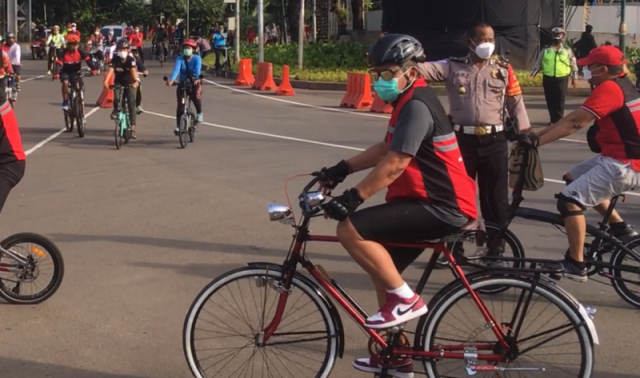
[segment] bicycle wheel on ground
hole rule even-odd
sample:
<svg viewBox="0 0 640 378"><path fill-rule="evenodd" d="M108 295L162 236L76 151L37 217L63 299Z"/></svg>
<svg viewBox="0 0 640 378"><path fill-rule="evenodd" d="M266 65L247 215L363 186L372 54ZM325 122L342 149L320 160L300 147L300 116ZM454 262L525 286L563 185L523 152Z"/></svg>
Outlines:
<svg viewBox="0 0 640 378"><path fill-rule="evenodd" d="M487 276L477 275L475 279L470 279L471 288L484 304L505 333L509 348L504 352L491 328L478 309L469 292L460 281L446 287L436 295L429 305L429 312L416 328L416 349L428 351L449 350L455 353L475 353L479 356L500 354L509 355L507 364L477 360L478 371L494 374L490 369L500 368L513 369L521 368L526 370L506 370L505 373L515 375L588 378L592 376L594 361L593 341L584 319L575 305L562 293L542 281L537 281L537 285L532 285L532 277L509 276L505 275ZM464 360L441 359L423 361L427 377L465 377L471 375L467 369L471 366ZM505 291L498 295L487 296L481 291L495 286L506 287Z"/></svg>
<svg viewBox="0 0 640 378"><path fill-rule="evenodd" d="M178 134L180 146L185 149L188 143L188 139L187 141L188 136L189 118L187 114L184 114L181 118L179 128L179 136Z"/></svg>
<svg viewBox="0 0 640 378"><path fill-rule="evenodd" d="M616 267L609 269L612 285L617 294L628 303L640 309L640 236L635 236L624 245L634 253L634 255L620 249L613 253L610 260L610 264ZM629 269L634 271L624 271L619 268Z"/></svg>
<svg viewBox="0 0 640 378"><path fill-rule="evenodd" d="M82 101L82 98L79 96L75 98L75 115L76 113L75 120L76 118L78 136L82 139L85 135L85 126L84 109Z"/></svg>
<svg viewBox="0 0 640 378"><path fill-rule="evenodd" d="M19 261L8 253L0 251L0 266L11 269L11 272L0 272L0 297L11 303L18 304L38 304L50 298L60 287L64 274L64 263L61 253L55 244L46 237L32 233L20 233L8 237L0 243L4 250L8 250L20 256L27 262Z"/></svg>
<svg viewBox="0 0 640 378"><path fill-rule="evenodd" d="M114 135L116 147L119 150L121 148L123 140L121 129L121 122L120 120L116 120L115 125Z"/></svg>
<svg viewBox="0 0 640 378"><path fill-rule="evenodd" d="M316 288L305 281L304 277L294 276L281 321L276 331L267 341L265 345L257 346L261 333L271 322L277 309L281 291L282 273L278 270L256 267L243 267L229 272L211 282L199 293L186 316L183 335L183 347L190 370L196 378L230 378L241 372L242 376L291 378L306 377L327 378L336 362L338 352L338 331L330 310Z"/></svg>

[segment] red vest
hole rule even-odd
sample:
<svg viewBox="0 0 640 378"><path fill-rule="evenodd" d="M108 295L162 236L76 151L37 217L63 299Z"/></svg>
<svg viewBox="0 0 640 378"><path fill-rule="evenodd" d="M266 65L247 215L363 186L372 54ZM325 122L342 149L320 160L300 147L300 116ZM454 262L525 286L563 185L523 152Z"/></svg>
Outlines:
<svg viewBox="0 0 640 378"><path fill-rule="evenodd" d="M600 130L597 134L596 139L601 149L601 155L614 158L625 163L632 163L632 168L636 171L640 171L640 94L628 78L624 77L611 80L619 86L624 95L624 105L616 111L597 121Z"/></svg>
<svg viewBox="0 0 640 378"><path fill-rule="evenodd" d="M422 102L429 108L435 124L433 133L425 137L416 155L398 178L389 186L386 198L387 202L404 199L412 199L458 210L470 219L477 219L478 213L476 203L476 184L467 174L454 131L447 115L436 95L423 78L419 78L407 91L402 94L394 104L386 139L388 147L390 146L398 117L405 104L410 100L418 100Z"/></svg>

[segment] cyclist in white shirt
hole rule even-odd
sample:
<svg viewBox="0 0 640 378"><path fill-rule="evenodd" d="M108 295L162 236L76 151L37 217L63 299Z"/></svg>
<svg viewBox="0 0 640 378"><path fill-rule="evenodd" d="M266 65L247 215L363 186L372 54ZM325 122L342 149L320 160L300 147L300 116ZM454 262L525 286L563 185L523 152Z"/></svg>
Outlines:
<svg viewBox="0 0 640 378"><path fill-rule="evenodd" d="M21 62L21 49L19 44L15 42L15 37L14 33L8 33L6 39L5 43L2 47L2 49L8 56L14 72L16 76L16 89L20 92L20 84Z"/></svg>

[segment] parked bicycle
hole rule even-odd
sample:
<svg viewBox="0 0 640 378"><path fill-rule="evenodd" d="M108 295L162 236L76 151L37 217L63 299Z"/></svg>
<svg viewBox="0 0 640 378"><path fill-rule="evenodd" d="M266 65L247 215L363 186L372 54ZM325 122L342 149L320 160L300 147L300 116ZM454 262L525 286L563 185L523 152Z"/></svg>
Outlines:
<svg viewBox="0 0 640 378"><path fill-rule="evenodd" d="M590 243L585 243L584 256L589 278L598 275L608 279L610 283L594 280L599 283L610 284L619 296L628 303L640 309L640 235L621 240L608 233L609 225L609 220L619 198L624 198L624 194L613 198L599 226L587 225L586 234L594 238ZM512 193L512 202L510 206L508 220L504 225L486 224L486 235L480 235L480 239L488 240L485 248L481 253L487 256L482 260L495 264L508 264L515 267L522 267L526 261L524 248L515 234L508 229L515 217L552 225L561 230L564 226L564 220L558 213L520 206L524 199L523 194L524 177L529 163L529 146L523 146L523 159L518 179ZM461 240L449 246L459 264L464 264L464 251ZM477 242L478 231L471 231L464 234L464 241ZM512 251L513 257L504 256L506 245ZM552 273L551 278L558 280L562 278L558 273ZM609 261L605 263L604 258L606 254L611 254ZM622 273L628 273L632 278L624 278ZM441 260L440 265L449 264ZM637 266L627 265L634 262ZM634 290L629 286L635 286Z"/></svg>
<svg viewBox="0 0 640 378"><path fill-rule="evenodd" d="M75 126L77 130L79 138L84 138L86 124L84 108L84 87L80 85L80 78L85 76L81 73L77 75L71 76L68 82L69 106L68 110L63 110L64 116L66 131L72 132Z"/></svg>
<svg viewBox="0 0 640 378"><path fill-rule="evenodd" d="M191 99L188 94L193 90L195 90L193 82L194 82L195 78L190 78L182 87L182 91L181 100L183 104L185 104L183 113L180 118L178 129L178 135L180 146L185 149L189 142L194 142L195 134L197 127L197 123L195 115L191 107ZM164 75L163 80L168 82L168 77ZM174 81L173 86L179 85L180 84ZM199 79L203 79L205 75L200 75Z"/></svg>
<svg viewBox="0 0 640 378"><path fill-rule="evenodd" d="M8 237L0 243L0 297L12 304L38 304L50 298L60 287L64 274L64 263L61 253L55 244L44 236L32 233L20 233ZM51 270L51 276L48 280L38 283L40 278Z"/></svg>
<svg viewBox="0 0 640 378"><path fill-rule="evenodd" d="M120 149L123 143L128 143L132 136L132 130L129 115L128 101L124 95L125 89L131 89L131 86L114 85L110 85L109 88L120 92L118 98L120 99L119 110L117 117L115 120L115 129L114 133L116 148ZM135 95L135 91L134 89L130 95Z"/></svg>
<svg viewBox="0 0 640 378"><path fill-rule="evenodd" d="M222 62L220 69L220 73L226 78L230 78L231 68L231 57L229 53L231 49L230 47L226 46L221 48L224 52L224 62Z"/></svg>
<svg viewBox="0 0 640 378"><path fill-rule="evenodd" d="M345 345L344 329L340 315L331 298L339 304L370 338L369 349L372 358L378 358L382 367L378 377L385 378L397 373L390 370L400 360L410 358L421 362L428 377L469 376L481 372L496 374L512 372L520 377L528 373L585 378L593 375L594 345L600 342L589 312L568 293L543 275L548 272L538 267L545 260L527 259L532 268L509 268L481 271L466 276L445 244L457 240L459 233L437 241L419 241L402 247L433 248L434 252L414 292L421 294L441 253L446 256L458 278L440 290L430 301L428 313L419 319L414 335L414 345L410 346L402 325L387 330L385 335L364 327L364 321L369 315L323 267L312 263L306 250L309 241L337 242L337 236L311 235L309 228L311 219L322 215L322 205L326 199L322 191L310 191L321 179L318 174L303 190L297 198L303 215L297 223L290 207L274 204L268 206L269 220L294 225L294 236L287 256L282 264L251 262L247 266L230 271L215 279L198 294L186 316L183 334L183 347L189 367L195 377L231 377L238 373L259 377L328 377L338 357L343 357ZM515 290L513 294L502 296L509 302L507 306L496 304L497 295L491 294L491 307L482 298L482 290L498 287ZM283 362L289 358L304 356L315 351L317 355L303 362ZM549 351L551 341L558 341L563 347L556 353ZM542 320L542 327L524 323L529 312L533 315L529 321ZM465 299L468 305L456 315L452 310ZM574 336L574 344L562 344L564 336ZM542 310L531 310L542 300L548 302ZM311 279L297 271L299 264L309 272ZM541 359L562 359L557 367ZM515 310L512 314L504 315L498 312L507 308ZM249 324L249 318L256 316L256 324ZM566 362L573 355L574 367ZM266 356L270 350L275 350L272 357ZM540 354L532 354L537 348L541 348ZM245 288L252 293L239 293ZM459 331L468 325L469 331ZM528 330L534 335L524 335Z"/></svg>

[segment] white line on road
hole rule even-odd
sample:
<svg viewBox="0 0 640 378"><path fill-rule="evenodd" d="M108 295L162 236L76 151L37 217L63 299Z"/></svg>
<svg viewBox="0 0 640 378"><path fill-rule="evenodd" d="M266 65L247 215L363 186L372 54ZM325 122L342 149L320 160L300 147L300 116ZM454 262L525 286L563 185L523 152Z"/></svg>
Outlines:
<svg viewBox="0 0 640 378"><path fill-rule="evenodd" d="M66 131L66 128L62 128L62 129L58 131L42 141L37 144L30 149L25 152L27 156L31 154L45 145L57 137L61 134ZM92 109L85 115L85 118L88 118L100 109L101 108L97 107Z"/></svg>
<svg viewBox="0 0 640 378"><path fill-rule="evenodd" d="M362 116L389 119L390 117L386 115L375 114L357 111L353 111L341 109L330 108L299 102L288 100L273 96L269 96L263 95L221 84L207 79L202 80L206 82L214 85L218 87L241 93L266 99L279 102L296 105L317 109L322 110L355 115ZM567 142L579 143L586 144L586 141L563 138L559 140Z"/></svg>
<svg viewBox="0 0 640 378"><path fill-rule="evenodd" d="M21 82L21 83L30 81L38 79L47 76L45 75L38 75L40 76L31 77L26 79L22 79Z"/></svg>
<svg viewBox="0 0 640 378"><path fill-rule="evenodd" d="M200 124L212 127L243 133L264 136L272 138L292 141L337 148L358 151L364 151L364 149L355 147L328 143L305 139L291 137L275 134L261 132L233 127L217 124L207 122L203 122ZM175 116L158 113L146 110L145 113L159 117L175 120ZM565 185L565 182L560 180L544 178L545 181L551 183ZM628 195L640 197L640 193L627 192Z"/></svg>

